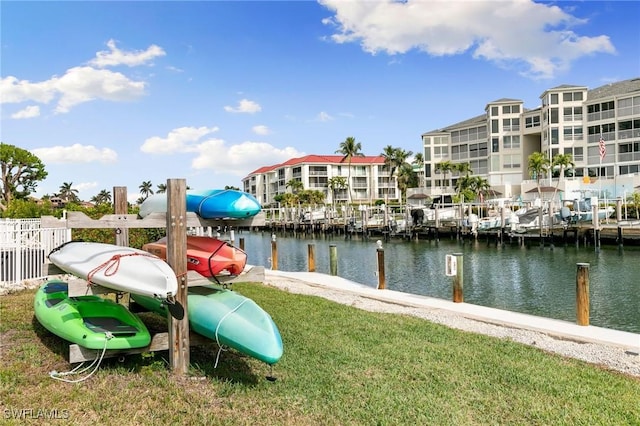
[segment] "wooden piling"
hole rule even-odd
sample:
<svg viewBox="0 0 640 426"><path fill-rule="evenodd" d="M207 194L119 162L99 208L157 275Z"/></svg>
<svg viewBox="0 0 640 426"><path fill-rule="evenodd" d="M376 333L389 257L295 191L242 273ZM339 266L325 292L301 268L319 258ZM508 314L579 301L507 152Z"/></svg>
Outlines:
<svg viewBox="0 0 640 426"><path fill-rule="evenodd" d="M315 245L313 244L308 244L308 271L310 272L314 272L316 271L315 260Z"/></svg>
<svg viewBox="0 0 640 426"><path fill-rule="evenodd" d="M190 362L189 322L186 313L188 308L187 304L188 286L187 280L186 227L187 223L186 210L186 179L167 179L167 262L172 268L178 280L178 290L174 300L183 306L185 313L184 317L179 320L168 314L169 320L169 352L170 364L174 373L179 375L186 376Z"/></svg>
<svg viewBox="0 0 640 426"><path fill-rule="evenodd" d="M272 233L271 250L271 269L273 270L277 270L278 268L278 256L276 239L276 235Z"/></svg>
<svg viewBox="0 0 640 426"><path fill-rule="evenodd" d="M244 251L245 247L245 242L244 237L240 237L242 238L239 238L239 248Z"/></svg>
<svg viewBox="0 0 640 426"><path fill-rule="evenodd" d="M384 250L381 241L378 241L377 254L378 278L378 289L385 289L386 287L385 267L384 256Z"/></svg>
<svg viewBox="0 0 640 426"><path fill-rule="evenodd" d="M128 214L127 188L118 186L120 187L113 187L114 199L114 213L117 215L121 215L123 216ZM115 244L119 246L129 247L129 229L125 227L117 228L114 230L115 234Z"/></svg>
<svg viewBox="0 0 640 426"><path fill-rule="evenodd" d="M578 325L589 326L589 263L577 263L576 290L576 301L577 323Z"/></svg>
<svg viewBox="0 0 640 426"><path fill-rule="evenodd" d="M334 276L337 276L337 248L335 244L330 244L329 248L330 250L330 274Z"/></svg>
<svg viewBox="0 0 640 426"><path fill-rule="evenodd" d="M463 274L463 253L454 253L453 255L456 260L456 274L453 278L453 302L458 303L464 302L463 291L463 281L464 283Z"/></svg>

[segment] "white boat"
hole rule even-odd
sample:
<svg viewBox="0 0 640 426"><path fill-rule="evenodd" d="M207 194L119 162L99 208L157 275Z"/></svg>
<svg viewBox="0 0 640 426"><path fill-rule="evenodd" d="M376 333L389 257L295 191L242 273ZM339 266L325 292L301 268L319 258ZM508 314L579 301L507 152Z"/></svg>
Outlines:
<svg viewBox="0 0 640 426"><path fill-rule="evenodd" d="M590 198L584 198L582 199L573 201L573 210L570 211L570 216L561 218L565 221L572 223L583 222L593 222L593 210ZM610 218L615 212L614 208L610 206L598 207L597 212L599 221Z"/></svg>
<svg viewBox="0 0 640 426"><path fill-rule="evenodd" d="M70 241L54 249L48 256L50 261L63 271L92 283L120 292L134 293L162 299L170 299L177 294L178 282L174 271L165 261L158 257L142 250L110 244L92 242Z"/></svg>

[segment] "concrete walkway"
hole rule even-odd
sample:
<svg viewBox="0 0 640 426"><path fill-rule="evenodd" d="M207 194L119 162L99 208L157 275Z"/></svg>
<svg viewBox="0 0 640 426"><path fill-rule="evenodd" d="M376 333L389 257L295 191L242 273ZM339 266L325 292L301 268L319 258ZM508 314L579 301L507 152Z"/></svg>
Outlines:
<svg viewBox="0 0 640 426"><path fill-rule="evenodd" d="M570 322L525 314L465 303L459 303L425 296L409 294L387 289L381 290L347 280L343 278L314 272L290 272L265 269L265 280L268 284L272 280L283 279L300 281L310 285L337 291L346 292L382 302L398 304L413 307L447 311L455 313L467 318L489 323L511 327L536 331L560 338L580 342L587 342L618 346L636 353L640 352L640 334L592 326L581 326Z"/></svg>

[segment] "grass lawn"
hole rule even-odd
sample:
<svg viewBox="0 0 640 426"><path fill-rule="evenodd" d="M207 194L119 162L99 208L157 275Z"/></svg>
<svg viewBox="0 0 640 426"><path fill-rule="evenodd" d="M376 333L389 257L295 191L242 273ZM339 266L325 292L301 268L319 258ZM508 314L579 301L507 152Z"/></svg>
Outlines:
<svg viewBox="0 0 640 426"><path fill-rule="evenodd" d="M640 380L572 359L568 359L521 344L456 330L408 316L367 312L317 297L292 294L260 284L234 284L235 290L251 298L269 312L280 329L285 347L284 357L273 367L274 383L264 378L271 373L267 365L231 350L223 352L218 367L214 368L217 345L191 349L191 374L186 378L175 377L167 368L167 352L157 352L127 357L124 362L107 358L93 378L75 385L49 379L49 370L68 371L67 344L44 329L33 316L33 290L0 296L0 424L92 424L287 425L402 425L406 424L463 425L512 424L523 425L640 425ZM151 330L163 329L165 320L151 314L141 314ZM65 417L61 420L46 420L46 416Z"/></svg>

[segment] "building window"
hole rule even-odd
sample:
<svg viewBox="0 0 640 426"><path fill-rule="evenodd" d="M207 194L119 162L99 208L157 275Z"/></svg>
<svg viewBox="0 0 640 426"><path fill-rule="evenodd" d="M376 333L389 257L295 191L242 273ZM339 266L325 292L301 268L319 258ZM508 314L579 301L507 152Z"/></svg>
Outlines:
<svg viewBox="0 0 640 426"><path fill-rule="evenodd" d="M499 133L499 121L497 120L491 120L491 133Z"/></svg>
<svg viewBox="0 0 640 426"><path fill-rule="evenodd" d="M551 94L550 97L550 104L553 105L557 105L558 103L558 94Z"/></svg>
<svg viewBox="0 0 640 426"><path fill-rule="evenodd" d="M434 147L434 160L448 158L449 154L448 153L448 147L444 146L438 146Z"/></svg>
<svg viewBox="0 0 640 426"><path fill-rule="evenodd" d="M563 126L563 137L564 141L579 141L583 140L583 128L580 126Z"/></svg>
<svg viewBox="0 0 640 426"><path fill-rule="evenodd" d="M634 165L630 165L620 166L619 169L620 175L633 174L637 174L639 171L640 166L636 164Z"/></svg>
<svg viewBox="0 0 640 426"><path fill-rule="evenodd" d="M581 92L565 92L567 93L563 93L563 101L565 102L578 101L582 101L583 99L583 93Z"/></svg>
<svg viewBox="0 0 640 426"><path fill-rule="evenodd" d="M427 136L424 136L423 139L423 145L426 146L430 145L431 143L431 138Z"/></svg>
<svg viewBox="0 0 640 426"><path fill-rule="evenodd" d="M618 145L618 161L624 162L635 161L640 161L640 142L631 142L629 143L623 143Z"/></svg>
<svg viewBox="0 0 640 426"><path fill-rule="evenodd" d="M637 96L618 100L618 116L621 117L631 115L640 115L640 96Z"/></svg>
<svg viewBox="0 0 640 426"><path fill-rule="evenodd" d="M492 138L492 152L495 153L499 152L499 138Z"/></svg>
<svg viewBox="0 0 640 426"><path fill-rule="evenodd" d="M558 128L552 128L550 129L551 135L551 143L552 145L559 144L559 132Z"/></svg>
<svg viewBox="0 0 640 426"><path fill-rule="evenodd" d="M640 138L640 119L633 120L621 121L618 124L618 139Z"/></svg>
<svg viewBox="0 0 640 426"><path fill-rule="evenodd" d="M519 149L520 147L520 137L519 135L515 135L513 136L505 136L503 139L503 148L506 149Z"/></svg>
<svg viewBox="0 0 640 426"><path fill-rule="evenodd" d="M558 108L551 108L550 111L550 122L551 124L555 124L559 123L559 112Z"/></svg>
<svg viewBox="0 0 640 426"><path fill-rule="evenodd" d="M539 127L540 125L540 116L535 116L531 117L526 117L525 120L525 127L528 128Z"/></svg>
<svg viewBox="0 0 640 426"><path fill-rule="evenodd" d="M496 106L492 106L491 109L491 116L495 116L494 117L499 115L499 108Z"/></svg>
<svg viewBox="0 0 640 426"><path fill-rule="evenodd" d="M503 158L503 168L506 169L517 169L521 167L521 163L520 158L522 157L518 154L513 154L515 155L505 155Z"/></svg>
<svg viewBox="0 0 640 426"><path fill-rule="evenodd" d="M510 119L503 119L503 131L519 131L520 128L519 123L520 123L519 118L514 118Z"/></svg>

